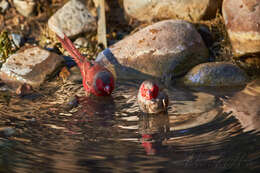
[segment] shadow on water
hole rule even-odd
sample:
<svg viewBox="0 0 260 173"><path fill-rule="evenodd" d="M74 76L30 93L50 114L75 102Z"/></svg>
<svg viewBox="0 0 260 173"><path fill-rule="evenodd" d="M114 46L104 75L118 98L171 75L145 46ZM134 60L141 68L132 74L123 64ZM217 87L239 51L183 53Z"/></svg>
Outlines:
<svg viewBox="0 0 260 173"><path fill-rule="evenodd" d="M223 173L236 172L257 172L260 168L260 134L254 131L245 131L238 120L230 112L223 112L221 99L210 94L178 88L172 88L167 91L171 100L168 113L157 115L148 115L140 112L136 100L139 81L127 82L118 82L116 89L111 98L103 99L91 99L84 96L84 91L80 84L67 83L59 86L55 83L50 83L37 91L39 95L33 99L29 99L11 96L8 106L1 98L0 105L0 127L10 127L15 130L15 134L7 135L0 132L0 172L92 172L96 171L103 172L204 172L219 172ZM75 94L79 96L79 106L68 110L64 109L69 100Z"/></svg>

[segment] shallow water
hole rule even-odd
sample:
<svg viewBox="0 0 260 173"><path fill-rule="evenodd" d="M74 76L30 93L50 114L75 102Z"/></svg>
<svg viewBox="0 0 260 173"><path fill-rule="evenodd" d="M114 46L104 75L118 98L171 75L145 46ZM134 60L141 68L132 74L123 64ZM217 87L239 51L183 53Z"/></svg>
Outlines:
<svg viewBox="0 0 260 173"><path fill-rule="evenodd" d="M0 127L12 127L15 131L14 135L0 135L0 172L120 172L226 172L257 172L260 168L260 135L253 131L245 132L236 118L230 113L223 112L221 106L221 99L202 92L195 92L177 88L173 88L167 91L171 100L168 114L164 114L149 116L140 112L135 97L139 86L135 83L120 82L111 98L104 100L95 100L84 97L80 98L79 106L70 110L66 108L69 100L75 94L84 96L84 91L80 84L67 83L62 85L51 81L33 94L22 98L13 95L0 98Z"/></svg>

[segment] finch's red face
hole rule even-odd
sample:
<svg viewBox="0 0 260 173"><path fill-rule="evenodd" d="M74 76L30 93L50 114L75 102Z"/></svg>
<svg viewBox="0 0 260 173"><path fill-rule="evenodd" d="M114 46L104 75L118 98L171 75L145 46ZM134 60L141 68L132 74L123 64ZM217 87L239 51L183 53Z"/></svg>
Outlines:
<svg viewBox="0 0 260 173"><path fill-rule="evenodd" d="M114 88L114 80L113 76L110 72L106 71L102 71L98 73L97 73L94 79L94 84L97 95L102 96L107 96L111 95L112 92Z"/></svg>
<svg viewBox="0 0 260 173"><path fill-rule="evenodd" d="M142 83L140 88L141 96L147 100L156 99L158 95L159 91L159 87L155 84L154 83L145 81L145 82Z"/></svg>

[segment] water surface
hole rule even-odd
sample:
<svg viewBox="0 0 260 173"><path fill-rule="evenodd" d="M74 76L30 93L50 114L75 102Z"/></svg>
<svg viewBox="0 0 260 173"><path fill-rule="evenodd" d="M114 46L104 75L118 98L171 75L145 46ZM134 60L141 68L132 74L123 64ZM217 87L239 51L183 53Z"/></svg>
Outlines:
<svg viewBox="0 0 260 173"><path fill-rule="evenodd" d="M136 97L138 86L135 82L119 82L115 91L111 97L104 100L90 99L84 96L82 85L69 83L61 84L50 82L37 91L32 95L21 97L6 94L6 96L0 98L0 127L12 127L15 131L14 135L0 135L0 172L120 172L219 172L223 173L236 172L257 172L260 168L260 138L258 133L254 131L245 131L238 120L229 112L223 112L221 99L209 94L177 88L172 88L167 91L171 100L168 114L155 115L151 116L141 113L136 102ZM67 104L70 98L76 94L81 96L79 106L68 110Z"/></svg>

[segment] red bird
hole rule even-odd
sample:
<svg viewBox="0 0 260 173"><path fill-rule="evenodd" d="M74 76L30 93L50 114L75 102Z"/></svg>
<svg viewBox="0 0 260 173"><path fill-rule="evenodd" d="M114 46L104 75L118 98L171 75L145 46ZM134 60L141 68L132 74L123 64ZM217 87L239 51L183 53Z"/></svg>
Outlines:
<svg viewBox="0 0 260 173"><path fill-rule="evenodd" d="M115 82L114 77L110 71L103 66L95 62L91 62L81 55L80 53L75 47L69 38L64 34L62 34L63 38L62 39L60 35L56 35L59 40L64 48L68 51L77 64L80 69L82 75L83 81L83 85L87 93L89 93L93 94L97 96L110 96L114 88Z"/></svg>
<svg viewBox="0 0 260 173"><path fill-rule="evenodd" d="M141 110L142 111L146 113L153 114L164 112L168 111L167 110L168 104L168 97L166 93L162 91L160 91L158 86L155 82L147 80L146 80L140 86L137 98L138 103Z"/></svg>

